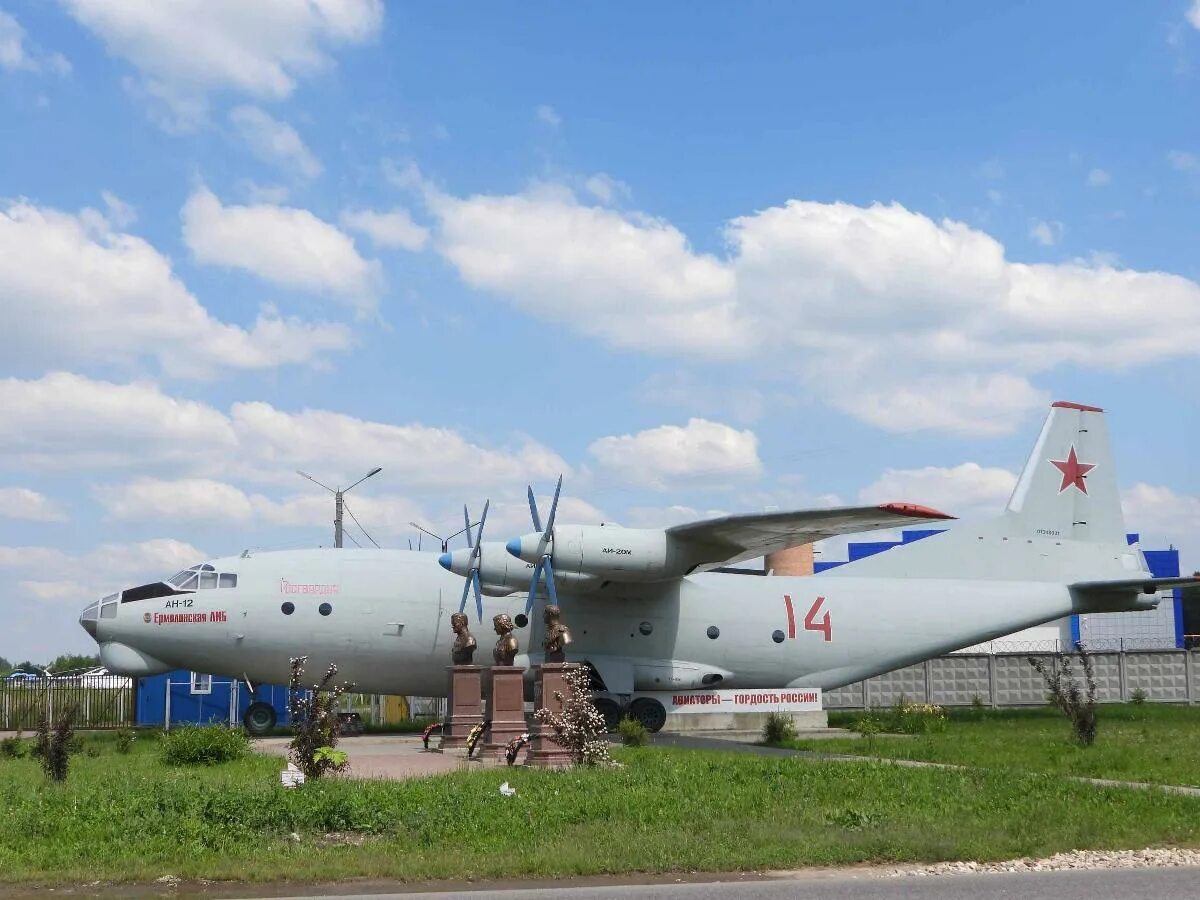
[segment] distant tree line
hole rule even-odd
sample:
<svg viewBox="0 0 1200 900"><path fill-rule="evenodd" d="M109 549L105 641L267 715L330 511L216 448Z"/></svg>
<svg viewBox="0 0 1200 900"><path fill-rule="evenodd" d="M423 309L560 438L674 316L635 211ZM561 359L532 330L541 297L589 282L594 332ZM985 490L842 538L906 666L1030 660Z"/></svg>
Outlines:
<svg viewBox="0 0 1200 900"><path fill-rule="evenodd" d="M0 676L15 672L27 672L33 674L41 674L47 670L54 673L92 668L100 665L99 655L67 654L62 654L46 665L36 664L31 661L27 660L14 664L4 657L0 657Z"/></svg>

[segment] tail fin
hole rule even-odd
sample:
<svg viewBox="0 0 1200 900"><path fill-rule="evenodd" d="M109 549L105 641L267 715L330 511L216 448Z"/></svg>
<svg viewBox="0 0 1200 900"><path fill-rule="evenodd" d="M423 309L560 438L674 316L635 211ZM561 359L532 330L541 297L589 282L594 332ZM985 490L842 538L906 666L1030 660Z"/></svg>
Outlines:
<svg viewBox="0 0 1200 900"><path fill-rule="evenodd" d="M1009 501L1006 512L1015 533L1061 537L1082 541L1125 544L1125 527L1103 409L1060 401L1053 404L1037 441Z"/></svg>

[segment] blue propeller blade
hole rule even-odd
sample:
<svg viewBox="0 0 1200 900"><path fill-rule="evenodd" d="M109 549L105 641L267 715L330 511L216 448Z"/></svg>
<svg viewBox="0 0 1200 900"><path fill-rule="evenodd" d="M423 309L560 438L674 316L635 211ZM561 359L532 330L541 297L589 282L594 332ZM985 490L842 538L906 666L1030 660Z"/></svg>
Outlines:
<svg viewBox="0 0 1200 900"><path fill-rule="evenodd" d="M542 528L539 514L536 505L534 493L531 486L528 486L528 499L533 523L535 531L541 532Z"/></svg>
<svg viewBox="0 0 1200 900"><path fill-rule="evenodd" d="M471 579L469 578L464 579L464 585L462 597L460 603L459 612L464 612L471 584Z"/></svg>
<svg viewBox="0 0 1200 900"><path fill-rule="evenodd" d="M526 609L526 616L531 612L536 597L538 580L541 574L542 562L540 559L535 565L528 595Z"/></svg>
<svg viewBox="0 0 1200 900"><path fill-rule="evenodd" d="M473 547L474 545L472 537L471 525L468 512L466 505L464 505L464 517L466 537L468 547Z"/></svg>
<svg viewBox="0 0 1200 900"><path fill-rule="evenodd" d="M483 616L483 605L480 579L478 569L473 572L472 582L474 586L474 591L477 609L478 621L482 622Z"/></svg>
<svg viewBox="0 0 1200 900"><path fill-rule="evenodd" d="M552 562L551 558L548 554L543 561L543 567L545 572L546 582L550 603L558 606Z"/></svg>
<svg viewBox="0 0 1200 900"><path fill-rule="evenodd" d="M553 528L555 517L563 480L563 476L560 474L554 495L544 535L548 538L552 536Z"/></svg>

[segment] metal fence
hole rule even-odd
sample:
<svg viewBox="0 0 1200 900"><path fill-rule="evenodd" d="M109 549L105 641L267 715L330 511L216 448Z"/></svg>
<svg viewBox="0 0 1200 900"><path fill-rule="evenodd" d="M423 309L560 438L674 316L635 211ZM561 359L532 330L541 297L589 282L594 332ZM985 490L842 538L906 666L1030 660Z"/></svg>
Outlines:
<svg viewBox="0 0 1200 900"><path fill-rule="evenodd" d="M1029 657L1051 660L1053 652L958 654L933 659L823 693L825 709L850 709L889 706L901 701L956 707L981 702L992 707L1045 704L1047 692L1044 681L1028 662ZM1089 654L1093 659L1099 702L1124 702L1138 696L1153 702L1200 703L1200 652L1174 649L1095 651L1089 646Z"/></svg>
<svg viewBox="0 0 1200 900"><path fill-rule="evenodd" d="M133 679L120 676L91 676L64 676L24 680L6 679L0 682L0 731L27 731L35 729L43 716L52 720L73 709L74 726L81 728L114 728L131 726L134 722L135 704L135 684Z"/></svg>

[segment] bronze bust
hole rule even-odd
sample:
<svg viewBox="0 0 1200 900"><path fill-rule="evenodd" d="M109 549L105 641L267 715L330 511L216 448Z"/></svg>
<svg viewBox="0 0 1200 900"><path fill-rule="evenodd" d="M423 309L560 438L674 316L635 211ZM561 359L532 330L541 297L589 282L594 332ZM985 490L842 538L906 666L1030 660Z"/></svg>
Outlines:
<svg viewBox="0 0 1200 900"><path fill-rule="evenodd" d="M557 605L547 605L544 610L544 620L546 628L543 644L545 653L545 662L557 663L566 662L565 653L567 645L571 644L571 636L569 630L560 620L561 611Z"/></svg>
<svg viewBox="0 0 1200 900"><path fill-rule="evenodd" d="M473 655L477 646L476 640L468 629L468 618L462 611L451 614L450 623L456 637L451 649L452 662L456 665L470 665L473 660Z"/></svg>
<svg viewBox="0 0 1200 900"><path fill-rule="evenodd" d="M493 617L493 624L496 633L499 637L493 651L494 664L500 666L512 666L519 647L516 639L513 634L514 626L512 619L508 614L501 613Z"/></svg>

